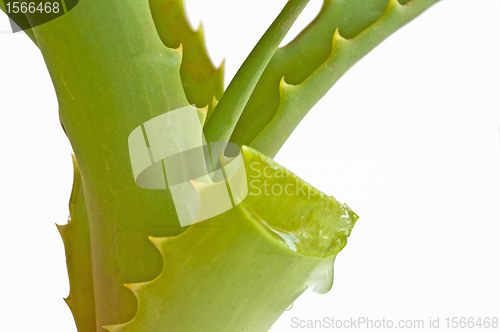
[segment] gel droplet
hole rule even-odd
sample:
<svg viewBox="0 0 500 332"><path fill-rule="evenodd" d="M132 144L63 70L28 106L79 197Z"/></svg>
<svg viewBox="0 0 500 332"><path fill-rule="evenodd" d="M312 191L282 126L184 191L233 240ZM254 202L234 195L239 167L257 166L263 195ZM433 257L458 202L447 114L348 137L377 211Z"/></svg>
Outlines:
<svg viewBox="0 0 500 332"><path fill-rule="evenodd" d="M307 279L306 282L309 288L314 292L320 294L325 294L330 291L333 285L334 274L333 271L333 267L336 255L332 255L332 256L325 258L311 273Z"/></svg>
<svg viewBox="0 0 500 332"><path fill-rule="evenodd" d="M293 301L292 303L286 310L286 311L290 311L293 307L293 303L294 305Z"/></svg>

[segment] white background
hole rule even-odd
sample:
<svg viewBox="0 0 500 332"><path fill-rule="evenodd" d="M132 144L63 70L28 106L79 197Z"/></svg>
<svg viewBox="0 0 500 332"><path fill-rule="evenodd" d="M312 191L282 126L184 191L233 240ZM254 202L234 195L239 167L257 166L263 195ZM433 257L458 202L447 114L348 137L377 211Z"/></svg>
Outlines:
<svg viewBox="0 0 500 332"><path fill-rule="evenodd" d="M350 70L315 107L304 120L275 159L321 190L348 204L360 217L347 246L336 261L334 288L325 296L306 291L274 325L272 331L314 331L291 328L292 317L304 320L331 317L338 319L363 316L373 319L418 319L441 318L441 331L445 331L445 317L500 317L500 65L500 2L493 0L444 0L391 37ZM68 202L72 181L71 148L59 124L56 97L40 53L25 35L9 33L10 26L4 14L0 17L0 265L0 332L76 331L71 314L62 298L69 294L63 245L54 223L65 223L68 215ZM187 0L187 9L194 27L203 18L209 52L217 65L226 57L226 85L286 1L217 1ZM295 35L320 10L321 0L312 0L290 34Z"/></svg>

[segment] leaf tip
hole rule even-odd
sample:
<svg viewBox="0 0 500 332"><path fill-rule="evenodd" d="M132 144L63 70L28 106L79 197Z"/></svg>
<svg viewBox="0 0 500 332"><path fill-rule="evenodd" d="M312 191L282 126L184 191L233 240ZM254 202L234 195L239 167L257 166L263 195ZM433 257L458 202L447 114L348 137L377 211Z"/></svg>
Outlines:
<svg viewBox="0 0 500 332"><path fill-rule="evenodd" d="M161 248L163 244L169 238L161 237L156 237L148 236L149 239L161 252Z"/></svg>
<svg viewBox="0 0 500 332"><path fill-rule="evenodd" d="M295 87L295 85L287 83L285 80L285 77L283 76L280 81L279 86L280 92L283 93Z"/></svg>
<svg viewBox="0 0 500 332"><path fill-rule="evenodd" d="M226 62L226 58L223 58L220 64L217 69L217 71L224 72L225 70Z"/></svg>
<svg viewBox="0 0 500 332"><path fill-rule="evenodd" d="M176 53L178 53L182 58L183 52L183 45L181 42L180 44L177 48L173 49Z"/></svg>
<svg viewBox="0 0 500 332"><path fill-rule="evenodd" d="M55 225L59 232L62 237L63 235L63 234L65 226L68 226L66 225L60 225L56 223L55 224Z"/></svg>
<svg viewBox="0 0 500 332"><path fill-rule="evenodd" d="M219 101L216 97L215 94L212 99L212 106L214 109L217 105Z"/></svg>
<svg viewBox="0 0 500 332"><path fill-rule="evenodd" d="M123 326L124 327L126 324L126 323L124 324L112 325L102 326L102 328L110 332L119 332Z"/></svg>
<svg viewBox="0 0 500 332"><path fill-rule="evenodd" d="M199 115L200 122L202 126L203 127L206 122L207 117L210 104L208 104L204 107L202 108L198 108L197 106L198 117Z"/></svg>
<svg viewBox="0 0 500 332"><path fill-rule="evenodd" d="M402 9L403 7L403 5L397 0L390 0L385 10L384 15L387 15L395 10Z"/></svg>
<svg viewBox="0 0 500 332"><path fill-rule="evenodd" d="M204 26L203 21L200 20L198 24L198 26L195 32L201 36L202 38L203 36L204 30Z"/></svg>
<svg viewBox="0 0 500 332"><path fill-rule="evenodd" d="M390 0L388 4L388 8L393 7L402 7L402 6L399 2L398 0Z"/></svg>
<svg viewBox="0 0 500 332"><path fill-rule="evenodd" d="M338 26L337 29L335 31L333 38L333 42L334 44L337 43L344 41L346 41L347 40L343 37L341 35L339 31L339 30Z"/></svg>
<svg viewBox="0 0 500 332"><path fill-rule="evenodd" d="M135 283L123 284L124 286L132 291L137 298L139 291L149 282L144 282L142 283Z"/></svg>

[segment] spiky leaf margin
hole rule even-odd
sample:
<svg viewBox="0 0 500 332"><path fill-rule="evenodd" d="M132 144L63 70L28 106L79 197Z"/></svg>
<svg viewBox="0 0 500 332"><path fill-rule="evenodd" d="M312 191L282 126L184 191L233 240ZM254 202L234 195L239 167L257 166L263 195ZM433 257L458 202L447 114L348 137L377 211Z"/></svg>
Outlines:
<svg viewBox="0 0 500 332"><path fill-rule="evenodd" d="M224 76L224 62L216 69L212 63L205 46L203 27L201 23L196 31L193 31L186 17L185 12L184 5L182 0L149 0L153 18L159 35L162 41L167 47L176 48L182 45L184 54L181 65L180 71L182 82L188 101L198 107L202 107L209 106L207 116L208 119L213 111L212 102L213 98L220 100L224 90L223 82Z"/></svg>
<svg viewBox="0 0 500 332"><path fill-rule="evenodd" d="M70 294L65 300L72 312L78 331L84 331L89 332L96 331L95 307L90 240L90 236L87 211L86 209L81 176L76 159L72 156L73 160L74 174L73 186L69 204L70 215L70 219L68 223L64 225L56 225L64 242L68 274L70 286Z"/></svg>
<svg viewBox="0 0 500 332"><path fill-rule="evenodd" d="M240 145L248 145L273 158L289 136L307 113L326 93L348 69L390 35L416 17L439 0L404 0L400 3L396 0L365 0L361 1L343 0L325 0L323 7L317 18L293 41L277 51L263 74L242 114L230 140Z"/></svg>
<svg viewBox="0 0 500 332"><path fill-rule="evenodd" d="M236 331L268 331L274 322L307 287L307 281L316 268L323 268L323 264L333 264L333 259L345 246L352 229L358 218L350 209L333 198L318 191L290 172L251 148L243 147L243 153L250 190L249 195L242 203L224 214L190 226L184 233L174 237L149 238L163 256L163 268L161 274L150 282L125 284L138 298L138 310L136 316L127 323L105 327L108 331L117 332L146 331L150 332L179 331L231 332ZM266 187L274 188L278 186L293 195L264 193ZM290 250L289 238L296 242ZM291 186L298 187L292 192L287 189Z"/></svg>

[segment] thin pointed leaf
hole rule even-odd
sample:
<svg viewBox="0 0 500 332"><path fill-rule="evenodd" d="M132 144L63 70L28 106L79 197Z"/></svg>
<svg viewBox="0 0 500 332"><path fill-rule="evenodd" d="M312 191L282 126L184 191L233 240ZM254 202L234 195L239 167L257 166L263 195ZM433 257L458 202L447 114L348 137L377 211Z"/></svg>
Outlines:
<svg viewBox="0 0 500 332"><path fill-rule="evenodd" d="M285 7L261 38L238 71L218 103L214 112L208 121L205 127L205 134L208 142L224 142L228 141L240 116L260 77L286 34L290 28L310 0L289 0Z"/></svg>
<svg viewBox="0 0 500 332"><path fill-rule="evenodd" d="M274 156L306 113L333 85L349 68L391 34L417 16L438 0L403 0L401 7L397 2L386 0L366 0L362 1L342 0L326 0L317 18L292 42L278 50L266 69L255 89L231 137L231 141L240 145L250 145L269 156ZM307 80L311 82L308 89L293 89L296 97L293 102L298 104L285 106L291 111L284 111L283 86L279 84L284 79L290 85L300 85ZM332 43L336 29L353 47L345 50L341 59L333 55ZM387 16L386 11L391 8L399 8L392 11L394 15ZM257 137L265 129L265 133Z"/></svg>

